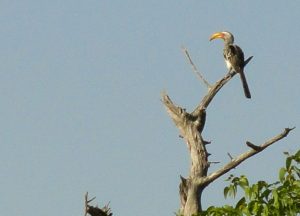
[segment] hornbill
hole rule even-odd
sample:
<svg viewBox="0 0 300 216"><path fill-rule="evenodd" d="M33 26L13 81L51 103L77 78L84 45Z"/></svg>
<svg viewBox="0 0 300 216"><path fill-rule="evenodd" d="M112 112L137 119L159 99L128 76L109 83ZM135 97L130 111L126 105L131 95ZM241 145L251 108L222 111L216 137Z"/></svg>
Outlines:
<svg viewBox="0 0 300 216"><path fill-rule="evenodd" d="M238 46L234 44L234 37L230 32L224 31L223 32L219 32L215 33L210 37L210 41L217 38L220 38L224 40L224 46L223 53L226 65L229 71L229 72L234 71L239 74L241 79L244 91L246 98L251 98L251 95L249 89L244 72L244 65L245 67L244 60L244 54L241 48Z"/></svg>

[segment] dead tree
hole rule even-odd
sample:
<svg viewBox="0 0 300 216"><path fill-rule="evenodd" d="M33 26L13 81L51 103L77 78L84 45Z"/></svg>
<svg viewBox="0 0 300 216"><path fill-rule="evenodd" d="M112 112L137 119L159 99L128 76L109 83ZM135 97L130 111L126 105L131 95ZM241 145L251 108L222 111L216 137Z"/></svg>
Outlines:
<svg viewBox="0 0 300 216"><path fill-rule="evenodd" d="M191 160L191 164L188 178L181 177L181 182L179 186L180 202L181 202L180 213L185 216L190 216L198 213L202 211L201 202L201 196L204 189L211 183L218 178L237 166L245 160L264 150L264 149L285 137L294 128L286 128L283 132L259 145L255 145L247 141L246 143L250 150L234 158L220 169L208 175L208 169L211 162L208 161L209 154L206 149L206 145L209 143L203 138L202 133L206 120L206 111L214 97L226 83L230 81L236 74L235 72L228 73L213 85L210 85L199 72L192 61L188 52L184 47L183 50L196 75L202 80L207 87L208 91L199 104L191 113L187 112L185 109L175 105L166 93L162 93L162 101L169 115L172 119L179 130L180 134L184 139L187 144ZM252 58L252 56L245 61L245 66Z"/></svg>
<svg viewBox="0 0 300 216"><path fill-rule="evenodd" d="M96 197L93 198L89 200L88 197L88 191L85 195L85 207L84 216L88 216L86 215L89 214L92 216L112 216L111 209L109 207L109 203L102 208L100 208L97 206L91 206L89 203L95 199Z"/></svg>

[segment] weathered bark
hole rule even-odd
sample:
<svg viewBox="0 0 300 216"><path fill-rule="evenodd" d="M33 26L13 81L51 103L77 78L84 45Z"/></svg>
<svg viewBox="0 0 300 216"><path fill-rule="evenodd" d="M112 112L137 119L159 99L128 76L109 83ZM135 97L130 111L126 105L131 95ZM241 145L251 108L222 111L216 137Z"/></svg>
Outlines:
<svg viewBox="0 0 300 216"><path fill-rule="evenodd" d="M199 212L201 209L201 202L197 202L199 201L201 195L201 191L198 183L198 179L202 178L207 176L207 171L209 166L208 161L208 155L207 151L205 147L205 143L201 135L202 130L205 123L206 115L205 109L199 111L198 116L194 116L188 113L183 109L174 105L170 99L166 94L163 94L162 99L169 114L178 128L182 137L185 139L190 153L191 159L191 164L189 177L187 179L181 178L182 180L180 188L181 212L188 216L188 212Z"/></svg>
<svg viewBox="0 0 300 216"><path fill-rule="evenodd" d="M179 186L180 202L181 203L180 210L180 214L187 216L191 216L202 211L201 200L201 196L204 189L213 181L237 166L246 159L256 154L286 136L291 129L287 129L282 133L270 140L259 146L255 146L249 142L247 144L251 149L251 150L237 157L232 159L232 161L219 170L207 175L209 164L208 158L209 154L206 149L206 144L209 143L202 138L202 131L205 125L206 117L206 110L210 103L218 92L236 73L228 73L221 79L211 86L197 70L186 49L183 49L193 69L198 74L198 76L205 84L208 88L208 93L203 98L193 112L189 113L184 109L178 106L174 105L169 96L164 92L162 95L162 101L168 113L179 130L181 137L183 137L187 145L190 154L191 162L189 176L185 178L181 176L181 182ZM251 57L245 61L245 65L253 58Z"/></svg>

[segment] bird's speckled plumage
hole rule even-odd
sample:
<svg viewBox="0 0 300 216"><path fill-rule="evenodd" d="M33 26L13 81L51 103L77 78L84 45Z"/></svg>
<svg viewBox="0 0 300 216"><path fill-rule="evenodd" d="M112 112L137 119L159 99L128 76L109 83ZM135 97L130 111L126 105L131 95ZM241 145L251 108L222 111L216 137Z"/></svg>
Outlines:
<svg viewBox="0 0 300 216"><path fill-rule="evenodd" d="M234 71L240 74L240 76L242 83L245 95L247 98L251 98L250 90L249 89L244 72L244 54L241 48L238 46L234 44L234 37L230 32L224 31L223 32L219 32L212 35L210 39L211 40L218 38L222 38L224 41L224 46L223 53L226 65L229 71Z"/></svg>

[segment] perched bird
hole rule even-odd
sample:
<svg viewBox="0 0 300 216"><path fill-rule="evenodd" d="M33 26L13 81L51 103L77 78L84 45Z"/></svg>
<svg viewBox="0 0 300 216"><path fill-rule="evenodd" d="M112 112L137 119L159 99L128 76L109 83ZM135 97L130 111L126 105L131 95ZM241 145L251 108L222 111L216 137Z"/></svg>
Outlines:
<svg viewBox="0 0 300 216"><path fill-rule="evenodd" d="M210 41L215 39L220 38L224 40L224 46L223 53L226 65L229 71L229 72L233 71L237 72L240 76L246 98L251 98L251 95L249 89L244 72L244 65L245 67L244 58L244 54L241 48L238 46L234 44L234 37L230 32L224 31L223 32L219 32L215 33L210 37Z"/></svg>

